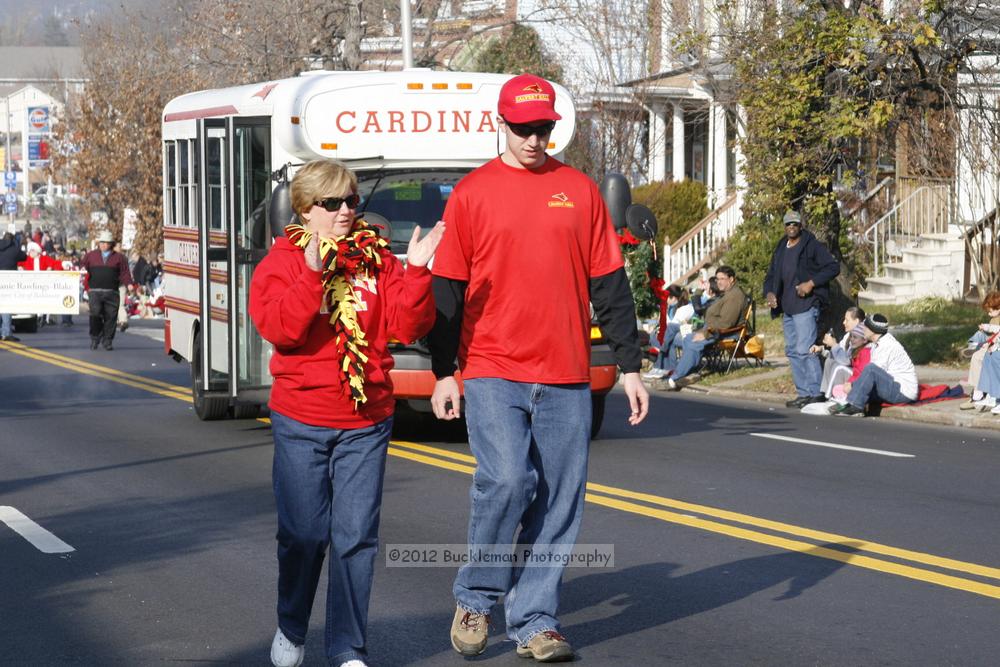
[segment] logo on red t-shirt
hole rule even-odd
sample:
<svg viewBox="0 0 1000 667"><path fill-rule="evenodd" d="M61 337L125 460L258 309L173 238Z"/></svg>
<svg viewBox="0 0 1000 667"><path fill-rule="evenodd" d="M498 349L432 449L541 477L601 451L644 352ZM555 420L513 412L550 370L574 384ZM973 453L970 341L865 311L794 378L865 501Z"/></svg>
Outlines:
<svg viewBox="0 0 1000 667"><path fill-rule="evenodd" d="M551 200L547 203L549 207L566 208L573 208L575 204L569 198L565 193L561 192L551 196Z"/></svg>

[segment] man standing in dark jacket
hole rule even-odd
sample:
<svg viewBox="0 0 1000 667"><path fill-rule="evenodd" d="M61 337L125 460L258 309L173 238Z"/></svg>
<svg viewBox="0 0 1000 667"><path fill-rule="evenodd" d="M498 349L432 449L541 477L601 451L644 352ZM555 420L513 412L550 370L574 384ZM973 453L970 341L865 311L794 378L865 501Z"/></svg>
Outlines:
<svg viewBox="0 0 1000 667"><path fill-rule="evenodd" d="M116 330L120 297L119 286L127 286L133 283L127 261L123 255L112 250L114 238L109 230L101 231L98 237L98 249L88 252L81 263L81 269L88 272L88 290L89 298L91 349L96 349L102 342L105 349L109 351L113 349L112 343Z"/></svg>
<svg viewBox="0 0 1000 667"><path fill-rule="evenodd" d="M25 261L28 257L22 249L19 240L14 236L15 225L11 224L6 233L0 239L0 270L7 271L17 270L17 263ZM12 314L3 312L0 316L0 340L18 342L18 338L12 335Z"/></svg>
<svg viewBox="0 0 1000 667"><path fill-rule="evenodd" d="M809 350L817 340L817 324L822 310L829 305L829 284L840 272L840 265L825 246L811 232L802 229L801 215L794 211L788 211L783 218L786 235L778 243L773 253L763 288L773 318L782 314L786 356L789 360L798 397L786 403L788 407L800 408L808 404L827 401L821 390L822 369L818 357Z"/></svg>

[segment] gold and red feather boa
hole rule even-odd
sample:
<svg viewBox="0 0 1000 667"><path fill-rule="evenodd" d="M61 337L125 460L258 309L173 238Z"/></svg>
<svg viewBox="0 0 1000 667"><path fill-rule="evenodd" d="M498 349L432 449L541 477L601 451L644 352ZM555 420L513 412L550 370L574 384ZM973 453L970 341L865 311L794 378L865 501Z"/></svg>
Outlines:
<svg viewBox="0 0 1000 667"><path fill-rule="evenodd" d="M342 384L348 397L354 401L355 410L368 399L364 391L365 376L364 365L369 358L363 351L368 342L358 320L356 306L358 299L352 284L356 278L374 279L383 264L383 259L390 254L387 241L381 237L361 219L357 219L350 234L332 239L319 238L319 250L322 268L323 302L331 312L330 323L334 330L337 349L343 358L341 370L345 380ZM313 235L300 224L292 223L285 227L286 238L295 246L304 250Z"/></svg>

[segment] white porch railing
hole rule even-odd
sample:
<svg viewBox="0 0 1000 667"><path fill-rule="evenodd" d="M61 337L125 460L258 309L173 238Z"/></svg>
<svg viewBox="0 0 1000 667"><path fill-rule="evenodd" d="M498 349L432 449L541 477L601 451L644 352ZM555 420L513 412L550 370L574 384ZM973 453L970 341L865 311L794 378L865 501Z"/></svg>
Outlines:
<svg viewBox="0 0 1000 667"><path fill-rule="evenodd" d="M878 277L883 275L886 264L893 260L902 258L903 249L916 247L922 234L948 232L949 224L953 217L953 201L952 190L949 185L925 185L919 187L897 204L864 232L864 239L873 246L873 276Z"/></svg>
<svg viewBox="0 0 1000 667"><path fill-rule="evenodd" d="M663 275L667 284L686 282L699 270L712 261L737 228L742 222L742 193L738 191L685 234L672 243L665 244L663 255L664 266Z"/></svg>

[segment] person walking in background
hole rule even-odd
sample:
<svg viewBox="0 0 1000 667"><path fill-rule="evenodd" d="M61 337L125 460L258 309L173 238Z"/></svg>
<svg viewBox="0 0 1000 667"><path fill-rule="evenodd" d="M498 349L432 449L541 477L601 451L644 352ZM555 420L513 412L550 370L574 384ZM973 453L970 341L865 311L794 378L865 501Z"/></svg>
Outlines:
<svg viewBox="0 0 1000 667"><path fill-rule="evenodd" d="M133 283L126 258L122 254L112 250L114 239L110 231L104 230L97 235L98 248L87 253L81 263L81 269L87 273L87 281L89 300L91 349L96 350L102 343L105 350L112 350L121 300L119 289Z"/></svg>
<svg viewBox="0 0 1000 667"><path fill-rule="evenodd" d="M431 401L435 416L446 421L460 416L461 394L454 374L457 356L464 384L469 442L477 463L473 484L468 536L469 548L504 549L517 541L519 547L568 554L575 543L583 511L591 421L589 300L622 370L632 426L641 422L648 412L648 395L639 375L642 357L633 302L611 218L593 180L545 154L550 134L561 117L555 110L555 90L548 81L528 73L511 78L500 90L498 109L506 146L502 155L465 176L455 187L443 215L450 229L438 252L433 269L438 316L429 340L436 383ZM476 656L487 648L490 610L504 596L507 632L520 656L542 661L571 660L575 652L560 632L557 610L563 567L486 566L471 562L460 568L452 589L457 604L450 634L453 648L464 656Z"/></svg>
<svg viewBox="0 0 1000 667"><path fill-rule="evenodd" d="M0 238L0 270L7 271L17 270L18 263L26 260L27 256L15 236L17 231L15 226L12 222L5 233ZM13 335L13 313L0 313L0 341L17 342L21 340Z"/></svg>
<svg viewBox="0 0 1000 667"><path fill-rule="evenodd" d="M829 305L829 284L840 272L840 265L823 243L807 230L802 229L802 218L797 212L789 210L783 218L785 236L778 243L773 252L763 288L772 317L782 316L786 356L788 357L798 398L786 402L787 407L801 408L807 404L825 402L826 398L821 389L822 371L818 356L811 350L817 341L817 325L822 310Z"/></svg>
<svg viewBox="0 0 1000 667"><path fill-rule="evenodd" d="M406 270L379 235L354 213L359 203L356 176L339 162L318 159L303 166L291 181L291 205L302 224L289 224L254 272L250 288L249 314L260 335L275 346L269 367L274 380L269 401L274 444L273 485L278 517L278 627L271 645L271 662L278 667L300 666L313 602L326 553L330 549L326 617L326 663L332 667L364 667L367 651L367 616L374 571L385 464L395 404L389 372L394 364L388 348L389 337L409 343L426 334L434 320L430 272L426 268L445 230L440 222L420 241L415 227L408 248Z"/></svg>

